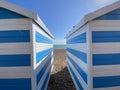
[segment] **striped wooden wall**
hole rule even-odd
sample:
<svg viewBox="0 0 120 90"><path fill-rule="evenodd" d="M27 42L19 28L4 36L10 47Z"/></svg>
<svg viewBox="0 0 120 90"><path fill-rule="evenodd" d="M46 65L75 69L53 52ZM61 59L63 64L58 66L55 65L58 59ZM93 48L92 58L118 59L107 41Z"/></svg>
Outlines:
<svg viewBox="0 0 120 90"><path fill-rule="evenodd" d="M53 67L53 39L48 35L40 28L34 23L33 26L34 32L35 30L35 43L36 41L35 46L35 50L36 54L35 52L36 60L33 62L35 62L34 64L35 68L36 78L36 90L46 90L48 83L52 67Z"/></svg>
<svg viewBox="0 0 120 90"><path fill-rule="evenodd" d="M28 90L32 90L31 82L31 71L32 67L31 58L31 43L30 32L31 34L30 27L30 22L26 17L26 20L24 16L23 16L2 8L0 8L0 89L3 90L13 89L18 90L26 90L26 87Z"/></svg>
<svg viewBox="0 0 120 90"><path fill-rule="evenodd" d="M0 90L9 90L7 89L14 90L46 90L50 75L52 66L53 64L53 48L52 41L53 39L39 26L35 23L31 19L24 16L18 14L14 12L7 10L3 8L0 8Z"/></svg>
<svg viewBox="0 0 120 90"><path fill-rule="evenodd" d="M75 84L77 89L78 90L120 90L120 46L120 9L118 9L111 12L97 18L89 22L77 30L67 37L67 54L68 68Z"/></svg>
<svg viewBox="0 0 120 90"><path fill-rule="evenodd" d="M120 58L120 21L112 20L104 20L106 21L100 20L95 21L91 22L92 36L92 58L93 74L93 90L120 90Z"/></svg>
<svg viewBox="0 0 120 90"><path fill-rule="evenodd" d="M78 90L87 90L88 88L88 62L87 57L88 59L87 51L88 53L87 39L88 29L88 25L87 25L83 27L74 33L68 38L67 39L67 56L68 68L75 84L77 89Z"/></svg>

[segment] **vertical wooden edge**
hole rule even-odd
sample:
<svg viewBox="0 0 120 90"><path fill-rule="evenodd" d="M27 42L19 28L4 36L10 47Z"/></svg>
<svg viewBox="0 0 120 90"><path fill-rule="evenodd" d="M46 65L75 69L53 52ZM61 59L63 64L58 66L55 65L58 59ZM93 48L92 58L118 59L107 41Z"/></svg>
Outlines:
<svg viewBox="0 0 120 90"><path fill-rule="evenodd" d="M88 25L87 38L87 44L88 50L87 54L88 58L87 57L88 63L88 90L92 90L93 89L93 85L92 72L93 74L92 65L92 29L89 21Z"/></svg>
<svg viewBox="0 0 120 90"><path fill-rule="evenodd" d="M51 60L51 73L52 73L54 66L54 51L53 49L51 56L53 55L53 56Z"/></svg>
<svg viewBox="0 0 120 90"><path fill-rule="evenodd" d="M32 18L30 24L31 26L30 33L31 47L31 68L32 68L31 72L32 70L31 74L32 76L31 77L32 81L31 79L32 83L31 81L32 86L32 90L36 90L36 73L34 69L35 69L35 64L36 60L35 56L36 57L35 51L36 53L35 48L35 29L34 28Z"/></svg>

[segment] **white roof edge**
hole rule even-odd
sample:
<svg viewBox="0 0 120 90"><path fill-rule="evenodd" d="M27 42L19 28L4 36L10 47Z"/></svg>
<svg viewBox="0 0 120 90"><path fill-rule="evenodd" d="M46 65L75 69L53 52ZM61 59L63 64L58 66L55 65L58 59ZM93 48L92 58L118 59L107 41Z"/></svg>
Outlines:
<svg viewBox="0 0 120 90"><path fill-rule="evenodd" d="M116 9L120 8L120 1L118 1L114 3L106 6L93 12L86 15L84 17L75 27L76 28L73 28L71 32L67 34L65 38L69 37L71 34L77 31L77 29L81 28L81 27L90 21L105 14L110 12Z"/></svg>
<svg viewBox="0 0 120 90"><path fill-rule="evenodd" d="M44 24L37 14L29 10L23 8L11 3L7 2L4 0L0 0L0 7L4 8L17 13L32 19L42 27L52 38L54 38L52 34L50 33L48 29Z"/></svg>
<svg viewBox="0 0 120 90"><path fill-rule="evenodd" d="M37 17L37 14L31 11L25 9L14 4L7 2L4 0L0 0L0 7L2 7L6 9L10 10L17 13L30 18L33 19L35 19L36 21Z"/></svg>
<svg viewBox="0 0 120 90"><path fill-rule="evenodd" d="M39 17L38 16L39 20L34 20L38 25L39 23L39 27L40 26L44 29L45 33L46 31L48 35L50 35L54 40L54 37L45 25Z"/></svg>

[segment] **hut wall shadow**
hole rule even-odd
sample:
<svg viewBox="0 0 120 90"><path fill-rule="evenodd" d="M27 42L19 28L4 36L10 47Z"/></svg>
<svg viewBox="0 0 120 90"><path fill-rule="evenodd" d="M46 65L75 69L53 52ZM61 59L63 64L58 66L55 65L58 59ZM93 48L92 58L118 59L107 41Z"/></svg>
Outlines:
<svg viewBox="0 0 120 90"><path fill-rule="evenodd" d="M49 83L48 88L47 90L76 90L71 77L67 67L64 68L60 71L56 73L51 75Z"/></svg>
<svg viewBox="0 0 120 90"><path fill-rule="evenodd" d="M56 51L54 51L54 62L53 75L52 73L50 79L49 84L47 90L76 90L76 89L73 82L67 67L66 64L66 51L62 51L58 50Z"/></svg>

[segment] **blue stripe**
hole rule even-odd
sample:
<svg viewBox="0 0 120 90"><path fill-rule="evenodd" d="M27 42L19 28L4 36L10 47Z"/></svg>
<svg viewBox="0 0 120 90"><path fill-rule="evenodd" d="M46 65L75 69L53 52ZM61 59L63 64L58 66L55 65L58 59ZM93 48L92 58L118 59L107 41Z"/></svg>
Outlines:
<svg viewBox="0 0 120 90"><path fill-rule="evenodd" d="M80 90L84 90L81 84L75 74L71 68L69 64L68 65L69 69L71 73L72 74L75 81L79 89Z"/></svg>
<svg viewBox="0 0 120 90"><path fill-rule="evenodd" d="M5 19L18 18L28 18L24 16L16 13L12 11L2 8L0 8L0 19Z"/></svg>
<svg viewBox="0 0 120 90"><path fill-rule="evenodd" d="M93 65L119 65L120 63L120 54L93 54Z"/></svg>
<svg viewBox="0 0 120 90"><path fill-rule="evenodd" d="M49 77L51 72L51 68L50 68L48 73L47 74L47 75L43 83L43 85L41 89L41 90L45 90L45 88L49 80Z"/></svg>
<svg viewBox="0 0 120 90"><path fill-rule="evenodd" d="M37 85L38 85L40 81L42 78L42 77L44 74L47 68L51 63L51 58L53 57L50 57L47 61L44 66L39 72L37 75Z"/></svg>
<svg viewBox="0 0 120 90"><path fill-rule="evenodd" d="M115 10L106 14L95 19L96 20L120 20L120 9L116 9L118 10Z"/></svg>
<svg viewBox="0 0 120 90"><path fill-rule="evenodd" d="M36 31L36 42L43 43L48 43L52 44L54 42L45 36L41 34Z"/></svg>
<svg viewBox="0 0 120 90"><path fill-rule="evenodd" d="M0 43L4 43L15 42L30 42L30 31L28 30L13 30L9 31L0 31Z"/></svg>
<svg viewBox="0 0 120 90"><path fill-rule="evenodd" d="M13 67L16 66L14 67L18 66L16 67L21 66L30 66L31 64L31 55L29 54L20 54L18 55L0 55L0 67Z"/></svg>
<svg viewBox="0 0 120 90"><path fill-rule="evenodd" d="M21 78L19 79L0 79L0 90L32 90L31 87L31 79L29 78Z"/></svg>
<svg viewBox="0 0 120 90"><path fill-rule="evenodd" d="M93 88L98 88L111 87L120 86L120 76L106 76L102 77L94 77L93 80Z"/></svg>
<svg viewBox="0 0 120 90"><path fill-rule="evenodd" d="M87 54L86 53L75 50L68 48L67 47L67 51L68 51L81 60L86 63L87 63Z"/></svg>
<svg viewBox="0 0 120 90"><path fill-rule="evenodd" d="M93 31L92 34L92 42L95 43L93 42L98 43L104 42L102 43L107 42L120 42L120 31Z"/></svg>
<svg viewBox="0 0 120 90"><path fill-rule="evenodd" d="M38 63L49 54L51 53L53 49L51 48L37 53L36 54L36 65Z"/></svg>
<svg viewBox="0 0 120 90"><path fill-rule="evenodd" d="M67 56L69 60L73 65L80 75L86 83L87 84L88 83L87 80L87 74L75 63L77 62L73 62L75 61L67 55Z"/></svg>
<svg viewBox="0 0 120 90"><path fill-rule="evenodd" d="M68 40L67 43L68 44L81 43L86 43L86 33L82 33L84 34L81 34L72 38L73 39Z"/></svg>

